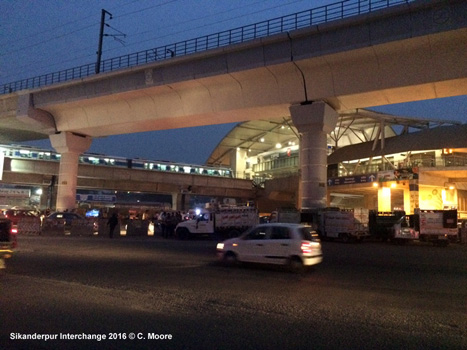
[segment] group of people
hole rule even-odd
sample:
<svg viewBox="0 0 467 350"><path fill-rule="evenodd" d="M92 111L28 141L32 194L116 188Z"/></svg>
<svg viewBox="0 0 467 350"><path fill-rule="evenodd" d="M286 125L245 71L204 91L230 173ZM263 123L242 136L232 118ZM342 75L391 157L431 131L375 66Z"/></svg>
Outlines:
<svg viewBox="0 0 467 350"><path fill-rule="evenodd" d="M160 227L161 231L162 238L167 238L174 235L175 228L179 222L183 221L183 217L180 211L174 212L167 212L163 211L157 216L157 220L154 220L154 228L156 231L156 227Z"/></svg>
<svg viewBox="0 0 467 350"><path fill-rule="evenodd" d="M158 230L162 237L166 238L170 237L174 235L175 228L179 222L184 221L184 215L180 211L172 212L168 211L164 211L151 215L147 209L143 214L137 214L133 217L129 217L137 220L146 220L152 222L154 226L154 235ZM119 215L116 211L107 219L107 226L109 226L109 237L113 238L114 233L115 229L119 223Z"/></svg>

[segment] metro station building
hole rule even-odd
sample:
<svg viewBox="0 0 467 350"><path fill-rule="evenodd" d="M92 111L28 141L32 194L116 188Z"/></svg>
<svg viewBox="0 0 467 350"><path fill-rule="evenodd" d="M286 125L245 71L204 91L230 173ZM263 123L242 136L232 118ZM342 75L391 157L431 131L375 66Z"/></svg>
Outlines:
<svg viewBox="0 0 467 350"><path fill-rule="evenodd" d="M446 120L434 120L393 116L363 109L339 115L336 128L327 135L327 206L344 208L364 208L385 212L403 210L413 214L414 208L429 209L440 209L457 208L461 217L467 217L467 124ZM299 134L290 117L274 120L262 120L248 121L237 125L215 148L208 160L207 164L231 167L235 177L251 179L257 190L258 207L265 212L281 207L300 207L299 177L300 171Z"/></svg>

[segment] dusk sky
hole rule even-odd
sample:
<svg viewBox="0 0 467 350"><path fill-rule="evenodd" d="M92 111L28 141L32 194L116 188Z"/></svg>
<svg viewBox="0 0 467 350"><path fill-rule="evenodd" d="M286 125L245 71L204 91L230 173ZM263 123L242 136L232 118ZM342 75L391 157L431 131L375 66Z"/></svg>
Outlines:
<svg viewBox="0 0 467 350"><path fill-rule="evenodd" d="M95 62L98 43L101 8L113 14L113 19L105 20L110 26L105 29L105 33L111 35L104 38L102 60L198 37L290 14L333 3L338 1L292 0L119 0L110 1L80 0L1 0L0 8L0 85L5 83ZM150 132L95 139L89 151L110 155L137 158L155 159L204 164L214 148L234 125L222 125ZM375 107L375 110L400 116L467 121L467 95L456 97L396 105ZM51 149L49 141L29 143Z"/></svg>

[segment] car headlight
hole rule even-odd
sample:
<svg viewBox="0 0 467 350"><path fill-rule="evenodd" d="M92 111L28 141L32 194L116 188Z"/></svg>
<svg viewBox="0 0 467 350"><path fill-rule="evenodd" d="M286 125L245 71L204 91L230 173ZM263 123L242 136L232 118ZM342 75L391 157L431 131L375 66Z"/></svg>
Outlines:
<svg viewBox="0 0 467 350"><path fill-rule="evenodd" d="M218 251L219 250L223 250L224 248L224 243L218 243L217 246Z"/></svg>

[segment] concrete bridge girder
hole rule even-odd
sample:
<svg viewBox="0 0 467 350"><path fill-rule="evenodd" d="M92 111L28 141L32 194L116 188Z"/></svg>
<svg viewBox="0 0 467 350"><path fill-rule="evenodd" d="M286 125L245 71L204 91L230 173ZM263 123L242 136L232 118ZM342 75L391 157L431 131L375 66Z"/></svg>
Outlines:
<svg viewBox="0 0 467 350"><path fill-rule="evenodd" d="M307 83L308 96L310 100L325 100L338 111L343 111L352 109L461 95L467 93L467 53L465 49L465 42L467 38L467 29L461 29L454 31L435 34L429 36L412 38L394 42L370 46L296 62L303 72Z"/></svg>
<svg viewBox="0 0 467 350"><path fill-rule="evenodd" d="M197 195L219 197L232 197L250 199L254 197L254 193L252 189L241 189L221 187L199 186L192 186L192 191L183 191L186 187L181 188L181 186L175 184L161 183L141 182L118 180L94 179L78 178L78 188L93 189L111 189L117 191L124 191L143 192L154 193L171 194L175 193L191 195Z"/></svg>
<svg viewBox="0 0 467 350"><path fill-rule="evenodd" d="M305 97L301 79L290 78L290 74L298 76L298 71L294 65L273 68L264 68L244 73L236 73L210 78L205 78L185 83L174 83L164 87L158 86L132 92L123 92L115 95L91 98L78 101L67 101L41 106L55 116L58 129L78 132L95 137L119 134L124 130L128 133L146 131L236 122L264 117L264 115L283 116L287 115L290 101L302 101Z"/></svg>
<svg viewBox="0 0 467 350"><path fill-rule="evenodd" d="M43 98L35 97L36 105L54 115L58 129L72 131L96 137L129 132L135 132L235 122L257 119L265 116L278 117L289 115L288 107L292 104L306 100L325 100L338 111L380 105L465 94L467 89L467 56L462 44L467 38L466 29L453 32L436 34L429 37L408 39L394 43L383 44L329 55L215 76L192 79L186 82L176 82L163 86L150 86L133 91L124 91L112 95L92 97L90 91L86 99L73 101L74 97L68 96L57 102L40 102ZM95 88L90 84L89 88L92 92Z"/></svg>
<svg viewBox="0 0 467 350"><path fill-rule="evenodd" d="M179 185L170 184L145 182L131 182L123 180L93 179L89 178L77 177L77 189L109 189L117 191L129 191L168 194L174 195L174 193L190 195L197 195L217 197L225 197L240 198L246 200L254 198L255 194L254 189L242 189L223 187L194 186L192 192L182 192ZM3 178L2 182L7 183L40 187L44 188L48 188L52 181L52 175L40 174L23 173L5 172Z"/></svg>
<svg viewBox="0 0 467 350"><path fill-rule="evenodd" d="M80 164L79 167L76 187L80 189L100 189L124 191L137 191L169 194L178 193L185 193L189 195L200 195L226 197L238 197L248 199L254 197L255 190L252 188L251 181L238 179L213 177L194 175L117 168ZM14 184L24 184L43 187L51 184L52 176L59 174L59 163L47 161L22 160L5 158L3 182ZM192 192L187 191L188 186L191 186Z"/></svg>

